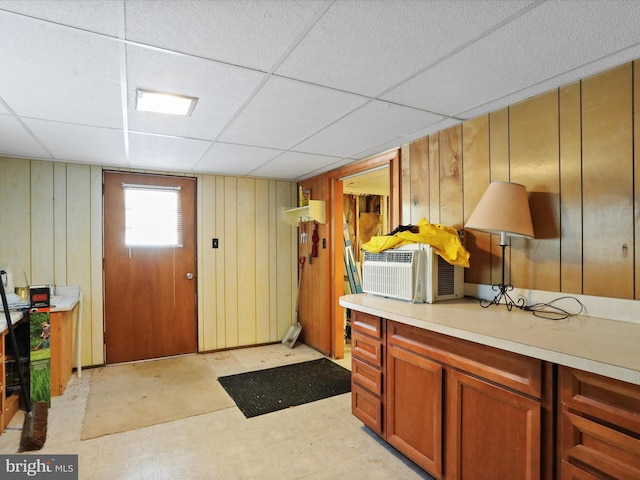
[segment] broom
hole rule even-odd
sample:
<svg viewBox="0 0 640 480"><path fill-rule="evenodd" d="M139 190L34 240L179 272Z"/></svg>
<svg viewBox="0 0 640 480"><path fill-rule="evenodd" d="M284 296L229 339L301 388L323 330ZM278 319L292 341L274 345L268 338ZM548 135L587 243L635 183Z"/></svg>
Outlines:
<svg viewBox="0 0 640 480"><path fill-rule="evenodd" d="M37 403L34 411L26 384L24 373L22 369L14 327L12 323L2 277L7 275L3 269L0 273L0 292L11 344L16 360L16 365L22 394L25 407L25 414L20 444L19 452L39 450L43 447L46 439L48 415L48 404L43 402Z"/></svg>

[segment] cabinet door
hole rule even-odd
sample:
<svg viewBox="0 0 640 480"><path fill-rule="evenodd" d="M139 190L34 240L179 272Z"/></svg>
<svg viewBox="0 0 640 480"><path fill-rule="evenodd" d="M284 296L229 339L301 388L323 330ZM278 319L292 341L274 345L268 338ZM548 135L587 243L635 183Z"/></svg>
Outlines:
<svg viewBox="0 0 640 480"><path fill-rule="evenodd" d="M457 371L448 369L446 380L447 384L446 425L445 437L447 453L447 463L445 467L446 478L468 480L492 478L501 479L538 480L541 476L541 406L537 401Z"/></svg>
<svg viewBox="0 0 640 480"><path fill-rule="evenodd" d="M441 365L415 353L392 346L387 350L387 381L386 438L388 442L416 463L436 477L441 477L442 471L442 402L443 394L442 375L443 369Z"/></svg>

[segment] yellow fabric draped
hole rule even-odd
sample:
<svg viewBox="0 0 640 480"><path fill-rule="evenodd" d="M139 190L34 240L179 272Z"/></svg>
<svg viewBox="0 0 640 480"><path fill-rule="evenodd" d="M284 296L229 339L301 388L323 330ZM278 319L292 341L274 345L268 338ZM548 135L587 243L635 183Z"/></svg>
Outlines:
<svg viewBox="0 0 640 480"><path fill-rule="evenodd" d="M438 224L431 224L424 217L416 224L419 228L419 233L413 233L409 230L397 233L392 236L374 236L362 246L363 250L373 253L378 253L388 249L395 248L404 245L418 243L428 244L432 246L435 252L450 264L469 268L469 260L470 254L464 247L461 242L457 232L454 228L445 226Z"/></svg>

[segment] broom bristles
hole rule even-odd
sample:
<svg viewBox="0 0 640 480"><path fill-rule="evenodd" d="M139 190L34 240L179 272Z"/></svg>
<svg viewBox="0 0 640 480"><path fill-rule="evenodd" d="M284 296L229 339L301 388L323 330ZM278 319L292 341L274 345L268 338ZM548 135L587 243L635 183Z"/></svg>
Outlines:
<svg viewBox="0 0 640 480"><path fill-rule="evenodd" d="M22 432L19 452L40 450L44 445L47 434L48 412L49 404L44 402L40 402L35 404L31 412L26 412Z"/></svg>

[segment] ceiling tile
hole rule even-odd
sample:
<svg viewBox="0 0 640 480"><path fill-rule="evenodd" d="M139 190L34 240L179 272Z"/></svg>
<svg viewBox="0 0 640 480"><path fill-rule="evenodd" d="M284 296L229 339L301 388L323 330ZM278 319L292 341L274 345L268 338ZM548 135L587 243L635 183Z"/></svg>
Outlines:
<svg viewBox="0 0 640 480"><path fill-rule="evenodd" d="M33 28L30 20L0 11L0 61L3 71L13 73L0 75L0 95L12 110L20 116L115 128L122 128L122 118L119 58L119 46L116 41L77 30L46 24Z"/></svg>
<svg viewBox="0 0 640 480"><path fill-rule="evenodd" d="M449 118L446 118L426 127L416 130L371 147L363 151L357 153L351 156L352 159L363 159L392 149L399 148L403 145L424 137L457 124L462 123L458 120Z"/></svg>
<svg viewBox="0 0 640 480"><path fill-rule="evenodd" d="M306 27L325 2L321 0L219 1L182 0L178 2L128 1L126 7L127 39L237 65L269 71Z"/></svg>
<svg viewBox="0 0 640 480"><path fill-rule="evenodd" d="M216 137L250 95L266 77L264 74L207 60L137 47L127 46L128 105L129 129L149 133L154 133L212 140ZM191 116L187 117L135 111L136 88L197 97L198 102Z"/></svg>
<svg viewBox="0 0 640 480"><path fill-rule="evenodd" d="M260 90L229 127L220 137L221 141L239 144L249 144L273 148L286 149L299 142L355 108L364 104L368 99L357 96L304 83L276 77L272 77Z"/></svg>
<svg viewBox="0 0 640 480"><path fill-rule="evenodd" d="M456 1L454 9L452 2L433 0L396 1L390 0L354 0L335 2L310 32L292 52L276 71L280 75L298 78L310 82L365 95L376 96L449 53L524 7L529 1Z"/></svg>
<svg viewBox="0 0 640 480"><path fill-rule="evenodd" d="M124 134L122 130L60 123L26 118L25 122L28 127L54 156L56 160L82 163L106 165L118 165L123 166L127 164L124 141Z"/></svg>
<svg viewBox="0 0 640 480"><path fill-rule="evenodd" d="M377 145L441 121L443 117L426 112L384 102L378 101L372 101L363 107L350 114L306 140L295 146L296 151L344 157L349 157L368 148L372 145Z"/></svg>
<svg viewBox="0 0 640 480"><path fill-rule="evenodd" d="M388 100L454 116L517 92L520 100L541 91L523 92L551 78L558 87L557 77L562 75L566 83L579 79L581 74L577 69L580 65L598 60L609 52L618 52L640 42L640 9L637 2L618 2L566 1L544 3L429 70L396 88L382 98ZM631 60L633 50L627 50ZM574 13L580 8L580 16Z"/></svg>
<svg viewBox="0 0 640 480"><path fill-rule="evenodd" d="M6 115L0 115L0 138L5 139L11 139L11 142L4 141L0 141L0 155L11 156L21 156L45 159L51 158L51 156L19 122L16 118Z"/></svg>
<svg viewBox="0 0 640 480"><path fill-rule="evenodd" d="M208 141L167 136L136 133L129 133L129 165L132 167L183 172L191 171L212 143Z"/></svg>
<svg viewBox="0 0 640 480"><path fill-rule="evenodd" d="M194 171L202 173L213 173L225 175L232 175L243 176L248 174L281 153L281 151L271 149L221 143L217 142L208 150L200 162L194 167Z"/></svg>
<svg viewBox="0 0 640 480"><path fill-rule="evenodd" d="M328 166L334 164L342 159L338 157L327 156L293 152L289 151L284 153L249 173L259 177L267 177L287 179L295 179L307 176Z"/></svg>
<svg viewBox="0 0 640 480"><path fill-rule="evenodd" d="M112 36L117 36L122 28L124 15L124 0L27 0L0 0L0 10L10 11L69 26Z"/></svg>

